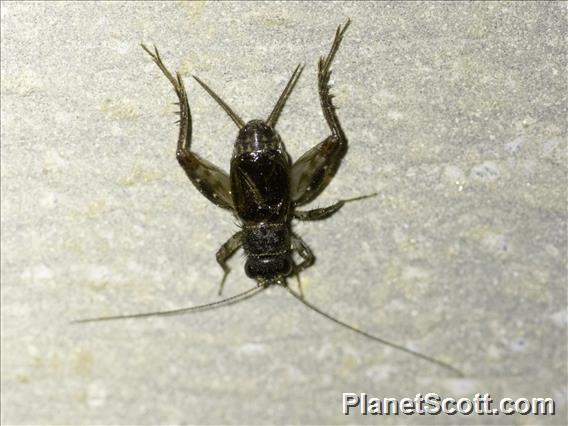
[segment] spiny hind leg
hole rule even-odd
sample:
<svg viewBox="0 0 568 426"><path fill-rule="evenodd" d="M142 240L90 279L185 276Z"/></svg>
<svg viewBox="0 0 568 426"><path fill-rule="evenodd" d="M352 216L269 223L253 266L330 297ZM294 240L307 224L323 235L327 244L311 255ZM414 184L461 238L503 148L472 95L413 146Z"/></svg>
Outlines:
<svg viewBox="0 0 568 426"><path fill-rule="evenodd" d="M332 135L338 135L343 134L338 118L335 112L336 107L333 105L332 101L333 95L329 93L331 87L329 83L331 75L331 65L340 45L346 31L350 24L349 18L343 27L339 26L336 31L335 37L330 51L327 56L321 57L318 63L318 86L320 98L320 101L324 116L332 132Z"/></svg>
<svg viewBox="0 0 568 426"><path fill-rule="evenodd" d="M311 201L319 195L331 181L347 151L347 140L335 111L336 109L332 101L333 96L330 91L331 64L342 40L344 34L350 23L349 19L343 27L338 27L331 49L327 56L320 58L318 65L318 86L320 98L320 102L325 119L331 131L331 135L307 152L296 161L292 167L291 176L291 189L292 199L295 205L302 205Z"/></svg>
<svg viewBox="0 0 568 426"><path fill-rule="evenodd" d="M224 273L220 286L218 294L221 295L223 290L225 281L227 277L231 270L227 263L228 259L242 246L242 240L243 232L241 231L232 236L229 240L224 243L216 253L216 259L219 264L223 269Z"/></svg>
<svg viewBox="0 0 568 426"><path fill-rule="evenodd" d="M186 92L180 74L176 72L175 77L167 68L163 62L156 46L154 46L154 51L151 51L148 47L141 43L141 46L149 55L162 72L171 83L178 97L180 110L178 113L180 117L179 123L180 125L180 129L177 147L178 152L183 149L190 150L192 132L192 120Z"/></svg>
<svg viewBox="0 0 568 426"><path fill-rule="evenodd" d="M171 83L178 97L180 110L178 113L180 117L179 124L179 134L176 152L176 156L179 163L193 184L205 197L218 206L227 209L233 210L232 198L230 192L230 183L229 176L223 171L211 163L201 158L190 150L192 134L192 120L186 91L181 77L179 73L173 75L165 66L156 47L153 52L142 43L142 48L149 54L152 59Z"/></svg>
<svg viewBox="0 0 568 426"><path fill-rule="evenodd" d="M307 211L294 211L294 217L299 220L308 221L320 220L327 218L331 216L338 211L347 203L360 200L366 199L377 195L377 193L373 193L367 195L349 199L341 200L334 204L330 206L322 208L319 208Z"/></svg>

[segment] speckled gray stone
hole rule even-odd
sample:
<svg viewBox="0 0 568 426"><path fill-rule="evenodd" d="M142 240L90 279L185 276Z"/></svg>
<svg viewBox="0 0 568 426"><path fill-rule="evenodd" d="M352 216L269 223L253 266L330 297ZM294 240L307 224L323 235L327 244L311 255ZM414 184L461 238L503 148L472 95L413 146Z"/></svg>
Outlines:
<svg viewBox="0 0 568 426"><path fill-rule="evenodd" d="M2 286L2 424L565 424L567 391L567 154L566 3L424 3L412 2L346 3L2 2L1 108ZM277 126L294 159L328 134L319 106L316 81L316 59L328 50L336 27L350 17L353 21L334 64L334 94L351 147L334 181L314 206L375 191L378 197L347 206L332 219L295 226L316 253L318 262L303 275L306 298L321 308L372 333L450 363L466 373L465 379L408 355L361 338L312 313L279 287L232 307L195 315L79 325L68 322L87 317L168 309L214 301L222 273L213 254L236 229L234 217L212 205L191 186L175 159L174 92L138 43L158 45L166 64L184 75L194 118L194 150L227 170L236 126L189 76L194 73L209 83L245 119L267 116L297 63L308 65ZM341 410L342 392L364 392L377 397L409 397L430 392L456 398L489 392L493 398L552 397L558 402L556 416L343 416ZM225 291L230 295L251 287L237 255Z"/></svg>

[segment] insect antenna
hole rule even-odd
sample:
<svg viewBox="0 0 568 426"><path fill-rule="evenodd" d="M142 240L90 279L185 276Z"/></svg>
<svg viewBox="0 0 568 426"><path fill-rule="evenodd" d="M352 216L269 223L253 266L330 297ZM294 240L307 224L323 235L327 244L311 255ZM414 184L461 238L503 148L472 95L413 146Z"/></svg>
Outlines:
<svg viewBox="0 0 568 426"><path fill-rule="evenodd" d="M419 358L448 370L460 377L464 376L463 372L444 362L397 344L376 336L370 334L344 322L323 311L317 307L303 299L302 296L286 286L286 288L293 296L310 309L334 322L335 323L366 337L372 340L383 344L398 350L415 356Z"/></svg>
<svg viewBox="0 0 568 426"><path fill-rule="evenodd" d="M273 110L269 116L266 121L269 127L274 128L281 112L284 107L286 102L298 80L304 68L304 65L299 64L293 73L284 90L277 102Z"/></svg>
<svg viewBox="0 0 568 426"><path fill-rule="evenodd" d="M232 119L239 129L243 128L245 124L243 120L210 88L202 81L198 77L194 75L194 79L208 92L224 110L230 117Z"/></svg>
<svg viewBox="0 0 568 426"><path fill-rule="evenodd" d="M72 324L95 322L135 318L143 318L155 316L166 316L183 314L214 309L238 303L248 299L263 291L266 287L260 287L256 286L241 293L219 301L196 306L172 310L128 315L122 315L102 317L71 321Z"/></svg>

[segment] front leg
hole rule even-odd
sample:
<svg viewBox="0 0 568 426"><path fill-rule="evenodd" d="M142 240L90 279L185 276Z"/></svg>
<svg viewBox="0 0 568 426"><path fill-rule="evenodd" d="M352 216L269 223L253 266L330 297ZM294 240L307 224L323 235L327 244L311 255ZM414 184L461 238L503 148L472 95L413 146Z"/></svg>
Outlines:
<svg viewBox="0 0 568 426"><path fill-rule="evenodd" d="M211 163L201 158L190 150L192 133L192 125L191 114L185 89L183 82L179 73L174 77L165 66L156 47L153 52L142 44L142 48L148 53L156 64L171 83L178 97L180 109L179 113L180 117L180 126L176 154L177 160L193 184L205 197L218 206L226 209L233 210L233 204L230 189L230 183L229 176L223 171Z"/></svg>
<svg viewBox="0 0 568 426"><path fill-rule="evenodd" d="M311 201L319 195L331 181L347 151L347 140L341 127L332 102L333 95L331 95L329 82L331 74L331 64L342 40L344 34L350 23L349 19L343 27L338 27L333 44L328 55L319 59L318 67L318 85L321 105L324 116L332 134L322 142L308 151L294 163L291 173L291 189L292 199L295 205L302 205Z"/></svg>
<svg viewBox="0 0 568 426"><path fill-rule="evenodd" d="M223 268L224 274L221 282L220 287L218 294L221 295L223 290L225 281L231 269L227 264L227 260L242 246L242 240L243 232L241 231L233 235L228 241L223 244L216 254L216 258L219 265Z"/></svg>
<svg viewBox="0 0 568 426"><path fill-rule="evenodd" d="M307 211L294 211L294 217L299 220L308 221L320 220L327 218L331 216L347 203L355 201L361 200L372 197L377 195L377 193L372 193L372 194L344 200L341 200L334 204L330 206L322 208L315 209Z"/></svg>

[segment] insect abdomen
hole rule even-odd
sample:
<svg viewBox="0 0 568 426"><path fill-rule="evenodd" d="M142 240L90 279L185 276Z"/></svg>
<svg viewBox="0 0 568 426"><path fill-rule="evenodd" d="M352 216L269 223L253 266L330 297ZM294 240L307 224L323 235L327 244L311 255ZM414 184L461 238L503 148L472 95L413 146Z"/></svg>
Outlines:
<svg viewBox="0 0 568 426"><path fill-rule="evenodd" d="M248 276L252 278L265 278L284 277L290 274L292 268L292 264L290 256L290 233L288 224L282 223L263 223L251 226L246 226L244 230L244 236L243 247L248 258L245 267L245 271Z"/></svg>

